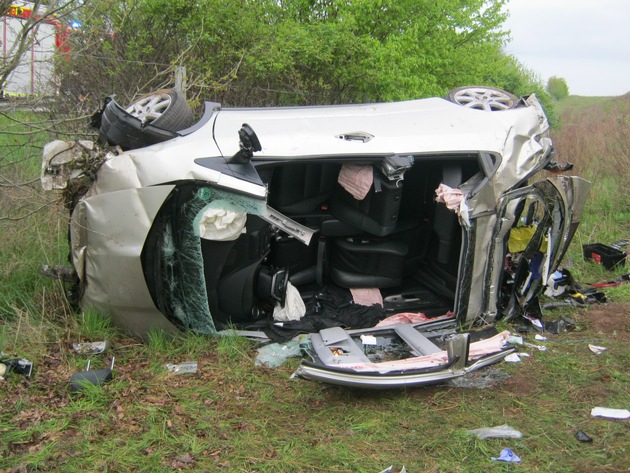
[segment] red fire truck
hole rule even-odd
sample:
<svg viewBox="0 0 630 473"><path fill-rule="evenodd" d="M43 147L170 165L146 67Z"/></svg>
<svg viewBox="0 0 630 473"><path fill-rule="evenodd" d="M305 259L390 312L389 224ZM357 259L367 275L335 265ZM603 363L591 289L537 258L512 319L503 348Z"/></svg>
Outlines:
<svg viewBox="0 0 630 473"><path fill-rule="evenodd" d="M5 97L20 96L51 95L55 93L56 88L54 78L54 56L56 52L64 52L67 47L66 41L68 33L67 28L54 17L41 17L41 21L37 22L37 26L33 29L34 33L33 41L28 49L22 56L17 66L11 73L0 95ZM22 4L12 4L6 14L0 17L0 48L2 52L2 63L7 64L17 53L16 41L19 41L20 34L29 23L38 19L39 13L33 10L33 4L27 2Z"/></svg>

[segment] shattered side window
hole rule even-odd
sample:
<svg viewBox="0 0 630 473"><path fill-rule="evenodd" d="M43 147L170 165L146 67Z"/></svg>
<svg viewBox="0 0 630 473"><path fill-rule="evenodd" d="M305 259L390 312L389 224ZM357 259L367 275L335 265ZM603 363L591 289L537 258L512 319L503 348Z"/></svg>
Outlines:
<svg viewBox="0 0 630 473"><path fill-rule="evenodd" d="M388 331L386 332L371 333L367 335L353 336L352 339L363 351L370 361L375 363L400 360L409 358L420 355L412 351L410 346L394 331Z"/></svg>
<svg viewBox="0 0 630 473"><path fill-rule="evenodd" d="M265 211L265 201L230 193L194 183L179 186L174 190L168 204L164 206L151 231L143 252L147 279L157 306L175 324L202 334L216 334L216 328L209 307L201 243L201 238L215 238L221 232L207 232L208 215L226 214L242 216L245 224L247 215L259 215ZM240 230L232 236L239 238ZM216 225L221 226L221 221Z"/></svg>

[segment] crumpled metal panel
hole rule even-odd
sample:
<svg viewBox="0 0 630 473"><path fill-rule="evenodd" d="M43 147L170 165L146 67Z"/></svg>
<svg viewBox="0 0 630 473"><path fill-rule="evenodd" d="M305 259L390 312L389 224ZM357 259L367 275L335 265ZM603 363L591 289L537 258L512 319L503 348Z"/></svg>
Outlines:
<svg viewBox="0 0 630 473"><path fill-rule="evenodd" d="M563 200L567 207L567 212L569 225L563 238L563 247L560 252L559 259L561 260L564 256L579 224L584 208L590 192L591 183L585 179L575 176L559 176L552 183L563 196Z"/></svg>
<svg viewBox="0 0 630 473"><path fill-rule="evenodd" d="M499 215L493 214L475 219L477 236L474 257L476 261L472 275L472 288L466 314L459 314L461 322L469 325L481 321L492 324L498 314L499 283L505 264L504 260L505 252L504 243L511 229L516 223L515 211L520 201L530 196L535 196L548 206L548 210L554 214L549 227L548 261L545 265L542 276L543 285L550 273L554 271L561 260L578 226L580 217L588 195L590 183L582 178L571 176L561 176L555 179L544 180L527 187L506 194L502 199L504 203ZM514 301L522 306L536 296L534 291L522 296L522 301Z"/></svg>
<svg viewBox="0 0 630 473"><path fill-rule="evenodd" d="M136 333L146 333L146 326L169 329L175 328L156 309L149 294L143 273L140 257L145 238L159 209L174 186L169 185L125 190L91 197L81 200L76 208L71 230L73 256L76 268L83 268L79 275L83 292L81 303L82 308L94 308L111 316L116 323Z"/></svg>
<svg viewBox="0 0 630 473"><path fill-rule="evenodd" d="M487 259L490 251L492 231L496 222L496 215L490 214L475 219L474 233L474 247L468 250L473 252L473 263L470 269L470 273L459 275L458 279L467 278L470 282L470 287L466 308L463 312L456 305L456 312L459 322L466 326L470 326L479 319L480 315L484 313L485 309L484 302L484 294L489 290L494 292L495 288L487 284L486 275L487 269L484 263ZM459 304L460 300L455 302Z"/></svg>
<svg viewBox="0 0 630 473"><path fill-rule="evenodd" d="M297 369L295 375L314 381L356 388L371 389L383 389L400 388L433 384L461 377L481 368L501 361L507 355L515 351L515 347L511 347L505 343L510 335L506 330L490 338L470 344L468 334L453 335L446 351L437 350L430 354L384 362L359 361L350 351L353 343L360 354L360 348L353 340L348 343L338 355L333 355L326 360L317 357L311 362L303 361ZM319 333L310 335L313 345L322 345L323 337ZM402 326L392 325L388 330L398 330ZM326 346L320 347L320 351L326 351ZM338 347L330 347L336 352ZM371 333L368 328L365 333Z"/></svg>

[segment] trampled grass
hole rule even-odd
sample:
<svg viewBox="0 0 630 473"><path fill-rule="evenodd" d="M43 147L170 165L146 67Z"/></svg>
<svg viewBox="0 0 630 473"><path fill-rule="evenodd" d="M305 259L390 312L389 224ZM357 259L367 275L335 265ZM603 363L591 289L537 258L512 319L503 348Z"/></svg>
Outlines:
<svg viewBox="0 0 630 473"><path fill-rule="evenodd" d="M613 304L576 309L564 308L544 313L548 321L565 315L575 320L576 330L552 336L544 343L526 334L527 341L548 349L521 348L531 356L517 364L503 363L490 369L508 374L510 378L487 389L465 388L448 385L396 391L362 391L322 385L290 377L300 360L292 359L278 369L254 366L255 343L241 338L210 338L191 334L174 339L156 331L144 344L123 334L98 313L75 314L65 304L60 283L46 279L39 271L39 264L62 264L66 261L65 214L52 200L46 211L15 220L1 220L0 261L0 350L31 359L36 365L31 379L12 373L0 385L0 471L108 471L379 472L390 465L405 466L409 472L464 472L495 471L560 472L628 472L628 422L590 417L591 407L630 408L629 380L630 342L630 284L605 290ZM577 130L557 130L555 140L561 160L573 161L595 186L580 226L565 263L580 283L617 279L627 268L611 272L582 258L581 244L596 242L607 243L630 236L628 187L615 166L628 164L622 151L613 155L614 165L605 159L615 151L610 136L623 137L623 130L614 129L615 117L606 124L607 139L600 139L601 128L585 119L576 123ZM72 373L84 370L89 358L93 369L108 367L115 356L114 381L75 394L68 388ZM478 440L466 430L507 424L523 433L523 438ZM112 340L112 348L103 355L78 355L72 350L71 342ZM198 373L179 376L167 372L166 363L198 362ZM516 466L490 461L507 446L524 460ZM579 429L593 437L593 443L580 443L574 436ZM3 186L0 205L14 207ZM599 356L589 350L589 343L608 348ZM575 147L564 131L588 144ZM37 165L21 177L38 176Z"/></svg>

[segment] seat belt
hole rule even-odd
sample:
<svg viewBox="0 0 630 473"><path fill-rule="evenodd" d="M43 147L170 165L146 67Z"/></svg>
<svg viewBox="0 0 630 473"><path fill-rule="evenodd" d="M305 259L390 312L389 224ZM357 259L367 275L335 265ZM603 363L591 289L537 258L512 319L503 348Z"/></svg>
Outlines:
<svg viewBox="0 0 630 473"><path fill-rule="evenodd" d="M320 235L318 243L317 255L316 278L317 286L321 287L323 283L323 279L324 265L325 256L326 238Z"/></svg>

